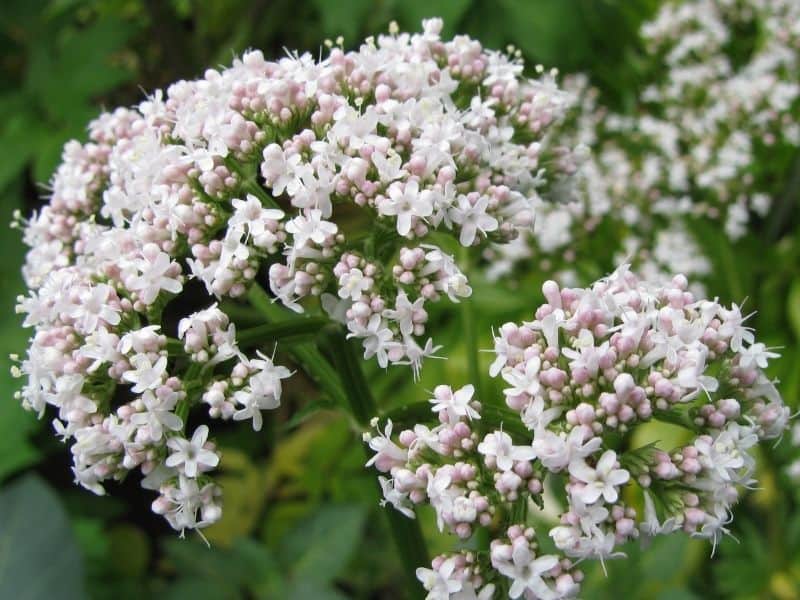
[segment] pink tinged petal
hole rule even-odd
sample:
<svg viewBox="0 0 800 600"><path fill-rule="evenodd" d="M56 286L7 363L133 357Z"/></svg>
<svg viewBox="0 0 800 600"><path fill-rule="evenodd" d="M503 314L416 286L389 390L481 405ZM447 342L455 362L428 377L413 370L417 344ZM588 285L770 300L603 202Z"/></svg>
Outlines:
<svg viewBox="0 0 800 600"><path fill-rule="evenodd" d="M587 442L582 446L581 455L586 456L593 454L596 450L600 448L602 441L600 437L595 437Z"/></svg>
<svg viewBox="0 0 800 600"><path fill-rule="evenodd" d="M608 485L603 489L603 496L606 502L611 503L615 502L618 498L618 493L615 487Z"/></svg>
<svg viewBox="0 0 800 600"><path fill-rule="evenodd" d="M505 471L512 469L513 465L513 461L511 457L505 455L501 456L497 456L496 461L497 466L500 470Z"/></svg>
<svg viewBox="0 0 800 600"><path fill-rule="evenodd" d="M207 425L200 425L194 432L191 441L192 445L201 446L207 441L209 431Z"/></svg>
<svg viewBox="0 0 800 600"><path fill-rule="evenodd" d="M568 470L570 474L579 480L588 483L596 480L596 471L590 467L582 460L578 460L570 462Z"/></svg>
<svg viewBox="0 0 800 600"><path fill-rule="evenodd" d="M554 568L559 562L557 557L553 555L548 555L536 559L531 566L531 570L537 575L541 575Z"/></svg>
<svg viewBox="0 0 800 600"><path fill-rule="evenodd" d="M194 460L189 460L184 463L184 472L187 477L195 478L197 474L197 462Z"/></svg>
<svg viewBox="0 0 800 600"><path fill-rule="evenodd" d="M536 458L536 454L532 447L522 446L520 447L515 447L512 452L511 456L514 460L521 461L528 460L532 460Z"/></svg>
<svg viewBox="0 0 800 600"><path fill-rule="evenodd" d="M171 279L163 278L161 281L161 288L171 293L177 294L182 291L182 286L181 282L175 279Z"/></svg>
<svg viewBox="0 0 800 600"><path fill-rule="evenodd" d="M606 450L598 461L596 470L599 472L609 472L613 467L616 461L616 456L615 452L611 450Z"/></svg>
<svg viewBox="0 0 800 600"><path fill-rule="evenodd" d="M181 418L175 414L170 412L164 412L161 418L161 422L164 426L173 431L177 431L180 430L183 424Z"/></svg>
<svg viewBox="0 0 800 600"><path fill-rule="evenodd" d="M179 465L183 462L183 457L178 454L172 454L166 458L165 465L168 467L175 467Z"/></svg>
<svg viewBox="0 0 800 600"><path fill-rule="evenodd" d="M606 480L610 483L616 486L621 485L625 483L630 479L630 475L628 471L623 469L612 470Z"/></svg>
<svg viewBox="0 0 800 600"><path fill-rule="evenodd" d="M404 212L399 215L397 219L397 229L398 233L402 236L406 236L409 232L411 228L411 216L408 212Z"/></svg>
<svg viewBox="0 0 800 600"><path fill-rule="evenodd" d="M584 487L579 493L581 499L587 504L591 504L598 500L598 499L604 491L598 487L591 484ZM616 497L616 490L614 493Z"/></svg>
<svg viewBox="0 0 800 600"><path fill-rule="evenodd" d="M219 456L215 453L209 450L200 450L197 455L197 462L211 467L216 467L219 463ZM257 412L256 414L261 415Z"/></svg>
<svg viewBox="0 0 800 600"><path fill-rule="evenodd" d="M470 221L462 225L462 227L460 235L459 240L462 246L468 246L472 245L476 235L476 228L475 224Z"/></svg>
<svg viewBox="0 0 800 600"><path fill-rule="evenodd" d="M530 563L532 558L530 550L528 545L519 545L515 546L512 552L512 559L515 565L526 565Z"/></svg>

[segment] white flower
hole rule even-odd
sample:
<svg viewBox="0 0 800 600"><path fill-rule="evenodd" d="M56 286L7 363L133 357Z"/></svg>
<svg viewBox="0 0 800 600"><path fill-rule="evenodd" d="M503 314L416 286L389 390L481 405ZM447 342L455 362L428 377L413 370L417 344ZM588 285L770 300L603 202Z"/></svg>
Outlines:
<svg viewBox="0 0 800 600"><path fill-rule="evenodd" d="M147 305L152 304L162 289L173 294L179 293L182 289L182 284L179 276L173 274L180 271L179 265L173 262L168 254L162 251L154 244L147 244L142 251L142 258L134 261L133 265L139 274L126 279L126 286L131 290L137 292L143 303Z"/></svg>
<svg viewBox="0 0 800 600"><path fill-rule="evenodd" d="M671 517L665 520L663 524L659 523L653 499L650 493L644 491L644 519L640 524L640 529L645 536L653 537L657 535L673 533L679 526L676 517Z"/></svg>
<svg viewBox="0 0 800 600"><path fill-rule="evenodd" d="M423 359L428 357L437 358L443 358L434 354L443 347L441 345L434 346L432 338L428 338L424 346L420 346L411 336L404 338L403 346L405 355L407 360L399 360L394 364L401 365L411 365L415 382L419 378Z"/></svg>
<svg viewBox="0 0 800 600"><path fill-rule="evenodd" d="M742 427L733 421L713 439L708 436L702 436L695 441L694 446L698 452L698 459L701 465L710 472L711 476L723 482L738 482L748 477L755 460L746 452L758 442L758 437L750 427ZM745 472L740 472L743 468Z"/></svg>
<svg viewBox="0 0 800 600"><path fill-rule="evenodd" d="M455 566L455 562L453 558L449 558L442 563L437 570L422 568L418 568L416 571L417 578L428 592L425 600L450 600L452 594L459 592L462 588L462 580L453 577Z"/></svg>
<svg viewBox="0 0 800 600"><path fill-rule="evenodd" d="M386 472L390 471L392 467L404 464L408 459L408 451L396 445L390 438L393 427L392 421L388 420L383 433L379 431L379 436L371 436L368 443L369 447L375 452L375 455L369 459L365 466L372 466L373 464L381 471Z"/></svg>
<svg viewBox="0 0 800 600"><path fill-rule="evenodd" d="M627 470L615 468L616 454L613 450L607 450L601 456L595 468L589 467L583 458L573 459L569 464L569 474L584 485L576 492L576 496L586 504L592 504L602 496L608 503L616 502L618 495L617 487L627 482L631 476Z"/></svg>
<svg viewBox="0 0 800 600"><path fill-rule="evenodd" d="M379 314L373 314L365 327L356 321L347 322L350 332L347 336L348 338L355 337L363 339L364 357L366 360L375 355L380 366L384 369L388 364L388 358L387 349L389 344L393 338L393 335L384 322Z"/></svg>
<svg viewBox="0 0 800 600"><path fill-rule="evenodd" d="M541 397L537 397L525 407L521 415L522 421L528 429L535 430L540 430L545 428L563 413L563 408L559 406L554 406L549 408L545 408L545 400Z"/></svg>
<svg viewBox="0 0 800 600"><path fill-rule="evenodd" d="M86 370L90 373L94 372L104 363L111 363L123 357L117 349L120 341L117 335L109 332L105 327L100 326L89 336L85 340L84 345L79 348L77 352L79 356L93 360Z"/></svg>
<svg viewBox="0 0 800 600"><path fill-rule="evenodd" d="M382 490L383 498L380 503L381 507L389 504L408 518L415 519L415 514L413 510L413 506L410 501L408 495L399 491L395 488L393 480L379 475L378 480Z"/></svg>
<svg viewBox="0 0 800 600"><path fill-rule="evenodd" d="M248 361L249 368L257 370L249 378L245 387L234 392L234 401L243 407L236 411L233 416L234 420L242 420L252 418L254 431L260 431L263 425L262 410L271 410L279 407L282 390L281 380L290 377L293 373L285 367L274 364L272 360L259 351L256 351L260 359L253 359Z"/></svg>
<svg viewBox="0 0 800 600"><path fill-rule="evenodd" d="M261 165L261 172L265 179L267 184L272 187L272 191L275 196L280 196L286 191L291 195L296 193L299 182L296 172L298 166L303 158L298 154L293 154L287 159L282 149L278 144L272 143L265 147L263 151L263 161Z"/></svg>
<svg viewBox="0 0 800 600"><path fill-rule="evenodd" d="M136 354L129 360L134 369L124 372L122 376L124 380L134 384L132 391L137 394L149 389L154 389L163 383L167 365L167 357L161 355L154 364L146 354Z"/></svg>
<svg viewBox="0 0 800 600"><path fill-rule="evenodd" d="M528 446L514 446L513 441L510 435L502 431L495 431L495 432L487 434L477 448L478 452L482 454L488 458L492 458L498 469L502 471L508 471L512 469L515 461L530 461L537 457L532 447Z"/></svg>
<svg viewBox="0 0 800 600"><path fill-rule="evenodd" d="M550 600L556 598L557 594L546 584L542 576L553 569L560 561L555 555L546 555L535 558L527 544L516 544L513 549L511 561L497 561L494 565L501 574L512 580L512 584L509 590L509 597L515 599L529 592L537 598L544 600Z"/></svg>
<svg viewBox="0 0 800 600"><path fill-rule="evenodd" d="M430 503L436 512L438 529L442 532L444 525L444 514L451 510L453 499L455 492L450 487L452 480L451 468L445 466L438 469L433 476L429 476L426 488L426 492Z"/></svg>
<svg viewBox="0 0 800 600"><path fill-rule="evenodd" d="M397 182L391 184L388 190L389 198L378 204L379 214L397 217L397 231L402 236L407 236L410 232L413 217L424 218L432 214L433 207L428 198L420 193L417 179L411 179L404 185Z"/></svg>
<svg viewBox="0 0 800 600"><path fill-rule="evenodd" d="M109 304L109 298L116 295L112 287L106 284L100 284L84 291L81 295L81 303L73 309L71 316L79 321L80 328L87 334L95 331L102 320L109 325L113 326L120 323L120 309Z"/></svg>
<svg viewBox="0 0 800 600"><path fill-rule="evenodd" d="M584 443L584 433L580 427L574 427L569 436L556 434L548 429L536 430L532 444L535 453L540 462L548 469L556 472L568 466L573 459L583 458L592 454L601 446L602 440L598 437L592 438Z"/></svg>
<svg viewBox="0 0 800 600"><path fill-rule="evenodd" d="M767 368L769 359L781 357L779 353L768 351L764 343L758 343L752 344L748 347L739 351L739 363L742 368L749 368L756 366L762 369Z"/></svg>
<svg viewBox="0 0 800 600"><path fill-rule="evenodd" d="M207 425L200 425L194 432L190 441L181 437L173 437L167 440L167 446L172 452L165 462L167 467L178 467L182 465L182 471L187 477L194 478L205 468L215 468L219 462L219 456L214 452L204 448L209 432Z"/></svg>
<svg viewBox="0 0 800 600"><path fill-rule="evenodd" d="M377 170L381 181L387 183L397 180L406 175L408 173L402 167L402 157L391 147L386 155L379 152L373 152L370 158Z"/></svg>
<svg viewBox="0 0 800 600"><path fill-rule="evenodd" d="M438 386L434 391L434 398L429 401L434 404L431 411L439 413L443 412L447 415L449 423L454 424L464 417L471 419L480 419L480 414L471 405L475 389L471 383L454 392L449 386Z"/></svg>
<svg viewBox="0 0 800 600"><path fill-rule="evenodd" d="M147 426L150 432L150 436L153 441L159 441L162 437L164 428L173 431L178 431L183 427L182 419L172 412L176 402L174 397L167 400L163 400L155 395L150 389L144 391L141 400L144 405L146 410L143 412L136 413L131 416L131 422L140 427Z"/></svg>
<svg viewBox="0 0 800 600"><path fill-rule="evenodd" d="M307 209L304 212L288 222L285 227L286 231L294 236L294 248L301 248L307 244L309 240L319 245L323 244L326 238L337 234L338 228L336 224L323 219L322 211L315 209Z"/></svg>
<svg viewBox="0 0 800 600"><path fill-rule="evenodd" d="M254 238L258 238L264 234L267 229L268 222L282 220L284 216L284 212L278 209L264 208L260 200L255 196L247 193L246 200L236 199L232 199L231 204L235 208L235 212L228 223L229 228L236 228L246 226L248 235Z"/></svg>
<svg viewBox="0 0 800 600"><path fill-rule="evenodd" d="M340 298L355 301L359 300L363 294L369 290L373 284L372 278L366 277L360 269L356 268L352 268L347 272L342 274L339 279L339 289L338 294Z"/></svg>
<svg viewBox="0 0 800 600"><path fill-rule="evenodd" d="M489 201L488 197L482 196L473 205L466 196L459 196L457 205L449 209L448 214L449 218L455 223L461 225L461 230L459 240L463 246L469 246L473 244L478 232L485 236L487 233L497 230L499 223L496 218L486 213L486 209Z"/></svg>
<svg viewBox="0 0 800 600"><path fill-rule="evenodd" d="M524 365L524 370L519 368L511 368L505 369L502 373L503 379L513 387L504 390L504 395L513 397L526 394L532 397L536 396L540 388L540 383L538 378L541 361L537 355L528 359Z"/></svg>
<svg viewBox="0 0 800 600"><path fill-rule="evenodd" d="M401 334L405 336L409 336L413 333L415 313L423 308L424 302L424 298L420 297L411 304L406 293L401 290L397 296L395 304L395 309L384 309L383 316L398 323Z"/></svg>
<svg viewBox="0 0 800 600"><path fill-rule="evenodd" d="M214 507L213 500L215 485L209 483L200 488L195 479L180 475L178 481L178 487L170 486L163 492L166 499L173 507L165 516L174 529L181 531L182 536L184 529L204 527L219 519L220 515L219 510L208 510ZM197 519L197 512L201 512L201 520Z"/></svg>

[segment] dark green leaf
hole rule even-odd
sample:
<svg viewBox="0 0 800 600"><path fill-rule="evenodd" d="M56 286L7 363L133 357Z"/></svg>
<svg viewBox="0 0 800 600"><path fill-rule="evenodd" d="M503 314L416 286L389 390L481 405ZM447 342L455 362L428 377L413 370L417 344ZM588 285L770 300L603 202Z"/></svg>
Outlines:
<svg viewBox="0 0 800 600"><path fill-rule="evenodd" d="M293 581L317 584L325 584L333 580L348 563L358 543L367 512L366 507L362 505L330 505L321 507L318 512L288 535L285 541L285 553L283 557L290 565Z"/></svg>
<svg viewBox="0 0 800 600"><path fill-rule="evenodd" d="M82 561L65 513L57 497L43 481L34 475L29 475L5 489L0 495L0 597L18 600L36 600L40 598L79 599L85 597Z"/></svg>

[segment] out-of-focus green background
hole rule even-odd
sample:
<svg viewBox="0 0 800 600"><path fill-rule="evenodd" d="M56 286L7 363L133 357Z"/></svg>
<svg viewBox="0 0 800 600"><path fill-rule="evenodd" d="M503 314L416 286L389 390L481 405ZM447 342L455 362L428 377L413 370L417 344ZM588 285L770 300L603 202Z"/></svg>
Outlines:
<svg viewBox="0 0 800 600"><path fill-rule="evenodd" d="M47 421L23 412L12 397L17 384L9 375L8 353L23 352L27 334L14 312L15 296L24 290L18 273L24 251L17 231L6 230L0 238L0 598L292 598L296 599L401 598L407 595L399 561L378 507L373 473L363 469L364 455L348 420L326 408L312 385L298 376L289 387L283 407L260 434L232 425L217 436L225 455L219 479L225 490L225 518L208 532L211 550L195 537L182 540L148 509L152 497L132 482L110 487L112 495L101 499L72 486L68 449L53 439ZM0 9L0 224L9 222L15 209L30 213L41 201L65 140L85 137L86 123L104 108L137 103L146 93L178 79L199 76L206 67L229 63L232 55L253 46L276 58L287 48L318 53L324 39L342 35L348 48L396 20L403 29L417 30L423 16L444 16L446 34L467 33L491 47L520 47L529 65L540 63L568 72L586 72L601 91L603 102L621 111L633 108L643 67L637 29L659 7L655 0L219 0L195 3L190 0L1 0ZM628 559L610 564L608 577L591 567L582 597L682 600L697 598L800 598L800 518L797 493L783 471L793 452L787 442L760 453L760 487L741 502L732 531L712 558L709 544L676 535L660 541L644 552L631 544ZM779 224L780 235L765 239L757 222L754 232L736 246L710 231L700 241L716 267L707 287L727 302L748 296L761 341L784 348L775 370L788 403L796 407L800 380L800 244L793 223ZM424 390L445 379L457 386L467 382L458 330L445 313L436 340L446 344L452 359L427 366L423 382L415 387L401 368L373 380L376 395L383 406L426 397ZM531 272L516 295L477 279L473 305L482 347L491 348L490 326L522 317L538 297L539 275ZM449 542L436 538L431 548L443 551Z"/></svg>

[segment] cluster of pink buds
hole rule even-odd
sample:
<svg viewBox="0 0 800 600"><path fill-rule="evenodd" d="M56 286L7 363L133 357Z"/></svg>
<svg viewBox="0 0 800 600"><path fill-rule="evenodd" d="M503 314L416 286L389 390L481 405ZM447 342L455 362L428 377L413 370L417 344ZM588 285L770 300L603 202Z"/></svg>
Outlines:
<svg viewBox="0 0 800 600"><path fill-rule="evenodd" d="M753 484L754 460L749 451L761 440L778 438L788 426L789 411L762 370L776 354L755 340L739 308L694 298L683 275L662 286L644 282L624 267L589 288L562 288L550 280L543 285L545 303L536 308L532 322L503 324L495 340L495 358L490 374L506 381L505 407L480 405L471 385L455 391L448 386L436 387L431 402L439 424L416 423L393 439L391 420L381 435L364 437L376 455L368 462L386 475L380 477L385 502L411 517L422 503L433 507L439 528L465 541L480 527L489 533L491 551L488 558L478 553L466 576L460 569L435 562L433 570L422 569L420 577L432 598L460 597L460 586L475 576L516 598L564 598L577 596L582 575L571 562L592 558L602 561L624 555L615 548L629 540L681 530L717 543L732 518L732 508L742 488ZM629 443L638 425L656 420L684 427L687 444L676 448L660 448L657 442L631 448ZM546 520L547 490L563 498L559 520L546 532L561 555L539 555L536 532L525 524L529 511L539 509ZM561 474L557 488L551 474Z"/></svg>

